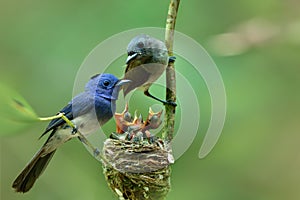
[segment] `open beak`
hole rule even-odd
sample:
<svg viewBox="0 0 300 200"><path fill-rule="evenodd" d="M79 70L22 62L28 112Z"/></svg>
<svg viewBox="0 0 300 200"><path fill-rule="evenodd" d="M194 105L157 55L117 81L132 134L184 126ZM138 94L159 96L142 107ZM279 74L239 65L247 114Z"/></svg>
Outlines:
<svg viewBox="0 0 300 200"><path fill-rule="evenodd" d="M128 56L126 60L126 64L128 64L128 63L139 55L139 53L133 53L135 54L129 55Z"/></svg>

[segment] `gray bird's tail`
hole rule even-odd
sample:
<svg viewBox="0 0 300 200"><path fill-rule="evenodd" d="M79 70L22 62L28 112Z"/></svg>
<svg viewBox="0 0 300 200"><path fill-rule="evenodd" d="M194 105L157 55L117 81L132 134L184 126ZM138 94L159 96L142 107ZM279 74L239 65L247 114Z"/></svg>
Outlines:
<svg viewBox="0 0 300 200"><path fill-rule="evenodd" d="M44 155L43 156L44 152L43 148L38 152L36 154L23 170L13 183L12 187L14 188L16 192L20 192L24 193L30 190L39 176L42 174L55 152L55 151L50 152L49 154Z"/></svg>

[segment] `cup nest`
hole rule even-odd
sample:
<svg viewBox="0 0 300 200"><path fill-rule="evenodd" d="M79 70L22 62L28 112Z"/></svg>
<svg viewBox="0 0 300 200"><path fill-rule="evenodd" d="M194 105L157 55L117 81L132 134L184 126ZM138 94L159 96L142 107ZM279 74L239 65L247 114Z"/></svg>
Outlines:
<svg viewBox="0 0 300 200"><path fill-rule="evenodd" d="M118 196L120 200L126 199L135 200L161 200L165 199L170 189L170 180L171 170L170 166L174 161L171 151L170 144L165 143L162 139L156 137L151 134L150 129L157 129L162 122L160 118L163 111L155 113L150 109L147 119L143 121L142 117L136 117L136 114L133 119L128 111L128 106L126 105L125 110L121 113L115 113L116 125L116 133L112 133L110 137L104 142L104 146L102 152L102 159L104 174L108 184L114 193Z"/></svg>

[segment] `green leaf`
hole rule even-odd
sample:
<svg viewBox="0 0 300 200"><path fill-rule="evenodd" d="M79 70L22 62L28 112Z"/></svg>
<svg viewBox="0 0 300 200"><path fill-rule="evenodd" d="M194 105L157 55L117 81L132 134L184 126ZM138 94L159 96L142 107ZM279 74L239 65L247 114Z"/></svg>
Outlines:
<svg viewBox="0 0 300 200"><path fill-rule="evenodd" d="M0 125L1 129L0 136L5 135L7 135L23 129L33 123L39 121L37 114L34 111L31 107L22 96L15 91L4 85L0 83Z"/></svg>

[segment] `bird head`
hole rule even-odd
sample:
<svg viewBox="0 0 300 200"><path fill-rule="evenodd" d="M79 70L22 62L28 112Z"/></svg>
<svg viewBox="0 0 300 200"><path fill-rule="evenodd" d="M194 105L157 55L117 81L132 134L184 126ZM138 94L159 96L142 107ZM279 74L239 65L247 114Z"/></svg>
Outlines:
<svg viewBox="0 0 300 200"><path fill-rule="evenodd" d="M127 56L126 64L128 64L135 61L139 61L141 64L150 63L160 63L166 65L168 61L168 56L167 49L164 43L161 41L148 35L144 34L140 34L133 38L128 45L127 50L128 58Z"/></svg>
<svg viewBox="0 0 300 200"><path fill-rule="evenodd" d="M112 100L114 100L118 99L118 95L120 90L123 85L131 81L123 79L121 80L111 74L104 73L102 74L97 74L92 77L91 77L90 81L86 84L85 89L87 91L96 92L97 95L104 98Z"/></svg>

